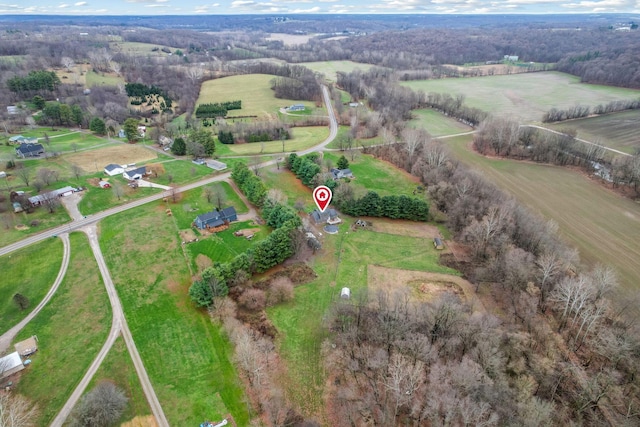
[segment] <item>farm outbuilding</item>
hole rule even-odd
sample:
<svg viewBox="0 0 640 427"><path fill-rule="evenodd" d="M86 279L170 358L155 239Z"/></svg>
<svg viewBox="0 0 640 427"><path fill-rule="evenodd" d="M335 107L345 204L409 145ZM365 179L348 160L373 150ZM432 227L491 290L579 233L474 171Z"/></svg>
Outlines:
<svg viewBox="0 0 640 427"><path fill-rule="evenodd" d="M24 365L20 356L18 352L15 352L1 358L0 359L0 379L7 377L11 375L24 369Z"/></svg>
<svg viewBox="0 0 640 427"><path fill-rule="evenodd" d="M340 297L343 299L350 299L350 288L346 287L343 287L341 291L341 293Z"/></svg>
<svg viewBox="0 0 640 427"><path fill-rule="evenodd" d="M19 342L14 345L15 349L21 357L25 357L30 355L34 353L38 350L37 338L35 335L27 339Z"/></svg>
<svg viewBox="0 0 640 427"><path fill-rule="evenodd" d="M435 237L433 240L434 245L435 249L439 250L443 250L444 249L444 245L442 241L439 237Z"/></svg>
<svg viewBox="0 0 640 427"><path fill-rule="evenodd" d="M104 171L107 175L112 176L119 175L123 173L124 173L124 168L120 165L114 164L110 164L106 166L105 165Z"/></svg>

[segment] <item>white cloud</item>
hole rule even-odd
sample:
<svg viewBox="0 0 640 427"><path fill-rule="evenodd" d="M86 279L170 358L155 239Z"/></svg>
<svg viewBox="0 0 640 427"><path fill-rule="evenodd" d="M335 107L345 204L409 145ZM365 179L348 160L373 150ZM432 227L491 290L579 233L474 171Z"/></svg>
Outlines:
<svg viewBox="0 0 640 427"><path fill-rule="evenodd" d="M76 6L83 6L87 5L87 2L83 1L79 2L77 2L73 5Z"/></svg>
<svg viewBox="0 0 640 427"><path fill-rule="evenodd" d="M255 2L251 0L235 0L231 3L231 7L234 8L252 5L256 3Z"/></svg>
<svg viewBox="0 0 640 427"><path fill-rule="evenodd" d="M70 6L71 5L65 4L61 4L57 7L60 8L66 8Z"/></svg>
<svg viewBox="0 0 640 427"><path fill-rule="evenodd" d="M307 13L317 13L321 10L320 7L316 6L309 9L298 9L290 10L290 13L302 14Z"/></svg>

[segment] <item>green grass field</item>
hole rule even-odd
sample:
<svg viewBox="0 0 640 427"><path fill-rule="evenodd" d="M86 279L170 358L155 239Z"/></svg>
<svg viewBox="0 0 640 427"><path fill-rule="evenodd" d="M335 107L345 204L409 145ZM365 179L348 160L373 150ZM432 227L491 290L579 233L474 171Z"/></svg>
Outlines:
<svg viewBox="0 0 640 427"><path fill-rule="evenodd" d="M196 257L200 254L205 255L214 262L224 263L230 261L236 256L243 253L258 242L266 238L270 233L270 227L257 225L251 221L231 223L230 228L224 231L205 237L201 237L199 241L186 245L185 251L191 259L193 271L197 271L196 262ZM243 229L260 229L250 241L243 237L234 236L232 232Z"/></svg>
<svg viewBox="0 0 640 427"><path fill-rule="evenodd" d="M439 112L431 109L423 109L419 110L413 110L411 114L415 117L409 123L410 126L427 130L432 137L437 137L467 132L473 130L470 127L458 121L446 116Z"/></svg>
<svg viewBox="0 0 640 427"><path fill-rule="evenodd" d="M134 338L156 392L171 425L197 425L205 419L217 419L230 411L238 425L247 426L249 418L241 385L231 361L232 348L219 326L212 323L206 312L195 309L187 293L192 281L177 233L173 217L166 216L164 202L150 204L104 219L101 225L100 241Z"/></svg>
<svg viewBox="0 0 640 427"><path fill-rule="evenodd" d="M594 142L598 141L605 146L613 148L628 153L633 154L640 149L640 110L633 110L622 112L609 114L597 117L593 117L546 125L554 130L558 130L570 128L577 130L577 137Z"/></svg>
<svg viewBox="0 0 640 427"><path fill-rule="evenodd" d="M34 425L48 425L62 407L85 373L88 367L104 343L111 323L111 311L108 298L86 236L80 233L71 233L71 262L63 283L51 300L35 318L20 332L15 341L19 341L34 335L38 337L38 351L32 358L32 364L23 372L15 391L27 397L38 404L40 415L37 420L32 420ZM38 277L32 266L29 270L31 277Z"/></svg>
<svg viewBox="0 0 640 427"><path fill-rule="evenodd" d="M116 86L120 84L125 84L125 80L122 77L109 74L99 74L93 71L88 71L85 75L85 82L86 87L90 88L96 86Z"/></svg>
<svg viewBox="0 0 640 427"><path fill-rule="evenodd" d="M579 83L579 77L557 72L541 72L482 77L402 82L403 86L426 92L448 93L454 96L458 94L465 95L465 104L494 114L509 115L527 122L539 122L546 111L553 107L563 109L579 104L592 106L620 99L637 99L640 95L640 90Z"/></svg>
<svg viewBox="0 0 640 427"><path fill-rule="evenodd" d="M598 183L566 168L547 165L518 162L513 160L485 158L472 151L470 147L471 136L445 139L445 142L459 159L476 169L484 176L512 194L531 209L558 223L562 237L571 245L578 248L582 259L590 264L601 263L613 266L619 274L622 285L630 289L637 289L640 278L640 242L637 238L640 227L640 205L603 187Z"/></svg>
<svg viewBox="0 0 640 427"><path fill-rule="evenodd" d="M454 274L459 273L438 264L438 254L432 245L424 244L423 239L364 231L344 233L349 230L347 225L341 225L339 235L327 235L323 243L322 253L312 261L311 266L318 275L315 281L295 288L295 299L291 302L268 309L268 315L280 332L279 353L287 363L288 374L285 380L291 397L303 410L307 415L316 415L324 410L322 397L326 381L321 354L321 346L327 332L323 320L331 303L339 298L340 289L344 286L351 288L353 300L367 291L367 266L373 264L386 267Z"/></svg>
<svg viewBox="0 0 640 427"><path fill-rule="evenodd" d="M176 48L164 45L160 45L140 42L125 42L119 41L110 43L110 49L115 52L119 52L135 56L160 56L164 57L170 54L160 51L164 47L168 47L173 53L176 49ZM156 48L160 48L159 50L153 51Z"/></svg>
<svg viewBox="0 0 640 427"><path fill-rule="evenodd" d="M369 190L378 192L381 196L392 195L405 195L412 196L413 191L419 183L416 178L389 163L377 159L369 155L359 155L353 162L348 154L346 156L349 161L349 168L353 171L354 179L350 181L358 190L358 195L363 195ZM342 153L338 152L328 152L324 154L325 159L331 159L335 168L335 166Z"/></svg>
<svg viewBox="0 0 640 427"><path fill-rule="evenodd" d="M277 117L280 108L299 103L305 104L309 108L315 108L311 101L300 101L276 98L270 87L270 81L277 77L272 75L258 74L250 74L248 75L241 75L206 81L202 85L196 105L207 103L214 103L238 100L242 100L242 109L229 111L229 116L257 116L261 118L272 118Z"/></svg>
<svg viewBox="0 0 640 427"><path fill-rule="evenodd" d="M0 269L2 276L0 283L0 319L0 335L5 332L21 320L39 304L53 284L61 266L63 247L60 239L48 239L39 243L0 257ZM17 292L28 298L30 305L22 312L13 301L13 297Z"/></svg>
<svg viewBox="0 0 640 427"><path fill-rule="evenodd" d="M38 142L42 144L47 152L71 152L75 150L82 150L105 144L109 144L108 140L99 137L88 133L73 131L66 129L56 132L51 132L49 128L38 128L40 129L20 134L26 137L38 137ZM6 158L15 157L15 145L5 145L3 140L0 140L0 158ZM47 145L44 140L46 133L49 137L50 143ZM9 139L5 137L4 140Z"/></svg>
<svg viewBox="0 0 640 427"><path fill-rule="evenodd" d="M310 62L305 62L297 64L304 66L316 72L323 74L328 81L337 82L337 72L344 72L348 73L358 69L366 71L373 67L371 64L358 63L346 60L344 61L332 61Z"/></svg>
<svg viewBox="0 0 640 427"><path fill-rule="evenodd" d="M142 198L163 191L155 188L144 188L140 187L136 189L129 188L123 178L119 177L110 177L110 182L118 182L123 190L123 194L119 200L113 188L88 187L78 206L80 212L84 215L88 215L96 213L112 207L124 204L130 201Z"/></svg>
<svg viewBox="0 0 640 427"><path fill-rule="evenodd" d="M46 208L37 208L33 212L28 214L25 212L15 213L11 210L0 215L2 231L0 234L0 246L4 246L22 239L28 236L66 223L70 221L70 217L64 208L58 208L54 214L50 214Z"/></svg>
<svg viewBox="0 0 640 427"><path fill-rule="evenodd" d="M304 150L322 142L329 136L329 131L328 127L296 127L291 129L292 135L291 139L284 141L284 151L287 152ZM218 144L216 148L220 148L218 153L220 156L231 155L247 155L270 154L283 153L283 145L282 141L269 141L262 143L258 142L241 144Z"/></svg>
<svg viewBox="0 0 640 427"><path fill-rule="evenodd" d="M172 160L161 162L166 173L156 176L158 177L152 176L147 180L164 185L180 185L195 181L203 178L214 173L214 170L204 165L198 165L193 163L189 160Z"/></svg>
<svg viewBox="0 0 640 427"><path fill-rule="evenodd" d="M85 393L86 394L92 390L97 384L103 381L111 382L124 391L128 399L128 403L117 425L130 420L137 416L151 415L151 411L148 404L140 383L131 358L122 337L118 337L90 383Z"/></svg>

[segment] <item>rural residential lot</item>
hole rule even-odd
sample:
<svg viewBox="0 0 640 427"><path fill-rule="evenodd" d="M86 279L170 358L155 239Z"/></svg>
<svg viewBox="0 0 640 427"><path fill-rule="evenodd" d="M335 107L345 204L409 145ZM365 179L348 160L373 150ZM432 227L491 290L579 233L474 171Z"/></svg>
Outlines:
<svg viewBox="0 0 640 427"><path fill-rule="evenodd" d="M73 28L56 16L0 18L0 124L0 320L0 426L234 426L640 425L638 286L640 282L640 80L616 69L636 65L637 27L630 14L601 18L568 16L527 19L528 37L501 17L465 18L449 27L425 19L407 30L407 20L355 15L336 25L324 17L247 20L239 16L195 26L188 16L142 20L74 17ZM333 190L330 206L324 211L314 202L313 189L321 184ZM27 33L20 25L32 20L39 25ZM55 54L37 61L42 48Z"/></svg>

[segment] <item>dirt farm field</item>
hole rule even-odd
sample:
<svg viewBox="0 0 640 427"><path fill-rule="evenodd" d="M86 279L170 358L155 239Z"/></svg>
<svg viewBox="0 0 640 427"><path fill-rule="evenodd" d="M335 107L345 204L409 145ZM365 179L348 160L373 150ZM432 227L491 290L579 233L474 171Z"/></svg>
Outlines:
<svg viewBox="0 0 640 427"><path fill-rule="evenodd" d="M104 169L106 165L111 163L118 164L126 164L137 163L158 158L156 153L140 145L124 144L120 145L115 145L98 149L70 154L65 158L69 163L78 165L88 172L97 172Z"/></svg>
<svg viewBox="0 0 640 427"><path fill-rule="evenodd" d="M474 311L485 311L484 306L475 294L473 285L463 278L452 275L437 273L389 268L369 264L367 276L369 289L374 293L380 290L392 293L396 291L409 290L411 299L415 301L431 301L446 294L455 295L463 301L471 303Z"/></svg>

